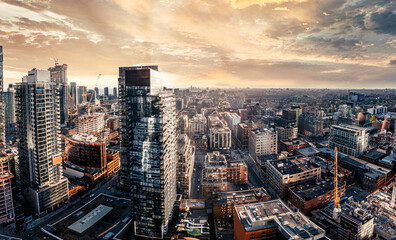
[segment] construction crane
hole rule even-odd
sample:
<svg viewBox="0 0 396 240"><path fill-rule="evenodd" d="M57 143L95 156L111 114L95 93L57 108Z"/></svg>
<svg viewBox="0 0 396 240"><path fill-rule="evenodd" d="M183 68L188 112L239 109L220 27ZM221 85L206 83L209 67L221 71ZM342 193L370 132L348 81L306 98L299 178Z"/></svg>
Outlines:
<svg viewBox="0 0 396 240"><path fill-rule="evenodd" d="M334 204L333 219L336 220L337 220L340 212L341 212L340 203L340 198L338 194L338 151L337 147L335 147L334 154L335 154L334 167Z"/></svg>
<svg viewBox="0 0 396 240"><path fill-rule="evenodd" d="M93 96L91 96L90 101L88 103L88 114L90 114L89 108L90 109L91 107L92 101L95 97L96 99L96 92L95 90L98 84L98 82L101 76L101 74L99 74L96 80L96 83L95 83ZM94 108L92 108L93 110L94 112Z"/></svg>

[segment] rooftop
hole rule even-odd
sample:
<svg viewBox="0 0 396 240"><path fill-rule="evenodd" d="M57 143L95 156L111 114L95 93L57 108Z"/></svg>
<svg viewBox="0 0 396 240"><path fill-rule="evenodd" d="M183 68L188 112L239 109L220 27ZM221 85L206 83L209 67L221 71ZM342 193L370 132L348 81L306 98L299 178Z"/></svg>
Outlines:
<svg viewBox="0 0 396 240"><path fill-rule="evenodd" d="M305 201L308 201L314 199L327 193L334 190L334 183L332 179L325 179L327 180L319 181L313 181L299 185L294 186L290 187L290 191L291 191L299 197ZM340 187L344 184L339 183L338 187Z"/></svg>
<svg viewBox="0 0 396 240"><path fill-rule="evenodd" d="M273 228L277 228L286 239L317 239L325 236L325 231L317 226L301 213L292 212L280 199L270 201L257 203L244 205L239 205L235 206L236 213L240 220L245 231L249 232Z"/></svg>
<svg viewBox="0 0 396 240"><path fill-rule="evenodd" d="M113 208L101 204L93 210L83 217L68 227L68 229L72 230L78 233L82 233L101 219L110 212Z"/></svg>
<svg viewBox="0 0 396 240"><path fill-rule="evenodd" d="M231 204L229 203L239 204L255 202L259 202L260 201L264 198L269 198L269 196L267 192L264 188L254 188L256 189L243 190L239 191L221 192L221 196L213 203L214 205Z"/></svg>
<svg viewBox="0 0 396 240"><path fill-rule="evenodd" d="M300 157L302 158L289 158L273 160L268 161L269 163L275 167L278 171L284 175L290 174L290 175L299 173L309 171L316 168L320 168L320 165L313 161L313 159L305 157Z"/></svg>

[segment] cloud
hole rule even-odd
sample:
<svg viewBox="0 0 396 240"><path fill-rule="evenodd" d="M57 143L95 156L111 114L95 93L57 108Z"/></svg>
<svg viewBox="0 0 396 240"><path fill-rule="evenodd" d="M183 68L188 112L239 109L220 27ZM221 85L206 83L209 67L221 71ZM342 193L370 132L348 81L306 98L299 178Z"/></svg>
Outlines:
<svg viewBox="0 0 396 240"><path fill-rule="evenodd" d="M101 85L117 86L118 67L142 64L159 64L161 70L171 75L169 83L173 86L240 86L242 82L252 86L272 87L316 86L337 85L342 80L354 79L349 84L369 87L375 74L384 79L382 84L391 84L389 72L393 70L390 66L389 59L394 59L396 46L389 24L394 15L384 14L393 8L390 1L378 0L325 0L311 1L276 0L254 1L211 0L138 1L134 0L82 1L78 0L58 1L0 1L0 40L5 50L5 68L8 72L13 71L12 77L5 74L6 82L16 81L16 70L23 76L33 67L45 69L52 65L54 57L69 65L69 80L92 87L99 72L105 77Z"/></svg>
<svg viewBox="0 0 396 240"><path fill-rule="evenodd" d="M383 12L377 13L379 12L374 13L371 15L371 19L376 25L374 28L375 31L379 33L383 33L387 34L396 35L396 14L389 10Z"/></svg>
<svg viewBox="0 0 396 240"><path fill-rule="evenodd" d="M390 60L389 63L391 65L396 65L396 60Z"/></svg>

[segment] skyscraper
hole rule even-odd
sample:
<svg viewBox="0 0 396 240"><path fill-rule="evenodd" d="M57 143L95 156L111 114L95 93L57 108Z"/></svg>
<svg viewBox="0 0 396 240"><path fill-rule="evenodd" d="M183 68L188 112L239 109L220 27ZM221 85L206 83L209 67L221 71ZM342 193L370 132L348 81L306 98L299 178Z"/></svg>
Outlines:
<svg viewBox="0 0 396 240"><path fill-rule="evenodd" d="M34 210L39 214L43 214L53 210L65 204L68 200L68 183L67 179L63 177L61 170L62 157L61 156L60 121L59 111L60 107L59 98L59 84L50 81L50 71L33 69L23 79L22 83L16 83L16 118L19 142L18 148L19 154L19 169L21 177L21 185L25 198Z"/></svg>
<svg viewBox="0 0 396 240"><path fill-rule="evenodd" d="M2 93L4 94L5 123L5 129L7 136L14 134L16 129L15 128L15 89L14 89L12 84L10 84L8 89L7 92Z"/></svg>
<svg viewBox="0 0 396 240"><path fill-rule="evenodd" d="M0 223L8 223L12 222L15 216L14 211L12 194L11 187L11 179L13 176L10 169L10 159L8 155L4 153L6 147L5 130L5 118L4 107L3 84L3 49L0 45Z"/></svg>
<svg viewBox="0 0 396 240"><path fill-rule="evenodd" d="M109 95L109 89L110 88L106 87L104 89L104 96L108 97Z"/></svg>
<svg viewBox="0 0 396 240"><path fill-rule="evenodd" d="M96 98L100 97L99 96L99 88L98 87L94 87L96 88L94 89L96 93Z"/></svg>
<svg viewBox="0 0 396 240"><path fill-rule="evenodd" d="M143 238L163 238L168 228L169 220L172 215L173 205L176 198L176 128L175 101L172 92L163 91L162 80L157 66L144 66L140 67L119 67L119 94L121 121L121 144L120 157L121 161L120 186L125 190L131 192L132 208L132 218L134 222L134 232L136 236Z"/></svg>
<svg viewBox="0 0 396 240"><path fill-rule="evenodd" d="M117 98L117 89L115 86L113 89L113 94L114 98Z"/></svg>
<svg viewBox="0 0 396 240"><path fill-rule="evenodd" d="M1 93L0 100L0 150L4 150L6 148L5 131L5 125L4 106L4 99L2 93L3 95L3 80L4 82L3 75L3 48L4 47L0 46L0 95Z"/></svg>
<svg viewBox="0 0 396 240"><path fill-rule="evenodd" d="M67 123L68 115L68 108L67 110L69 96L68 95L67 91L68 91L67 68L67 64L59 65L56 64L54 67L51 67L47 70L50 71L51 82L58 83L60 86L59 90L60 102L60 124L65 124Z"/></svg>
<svg viewBox="0 0 396 240"><path fill-rule="evenodd" d="M86 99L87 87L85 86L78 86L78 104L80 104L84 103L84 102Z"/></svg>
<svg viewBox="0 0 396 240"><path fill-rule="evenodd" d="M78 104L78 97L77 90L77 86L76 82L71 82L70 85L70 95L72 99L72 101L70 105L71 106L74 108L76 108Z"/></svg>

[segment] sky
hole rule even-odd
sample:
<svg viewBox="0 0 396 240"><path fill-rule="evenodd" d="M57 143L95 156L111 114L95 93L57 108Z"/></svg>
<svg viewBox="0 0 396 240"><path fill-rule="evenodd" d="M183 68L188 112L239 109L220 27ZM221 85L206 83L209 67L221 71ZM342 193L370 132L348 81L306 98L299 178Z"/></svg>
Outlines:
<svg viewBox="0 0 396 240"><path fill-rule="evenodd" d="M54 58L60 63L68 64L68 81L93 88L100 73L98 88L117 86L119 66L158 65L164 77L165 85L169 87L189 87L232 88L236 87L269 88L396 88L396 1L390 0L162 0L0 0L0 43L4 49L4 74L5 84L17 82L32 68L46 69L54 64Z"/></svg>

